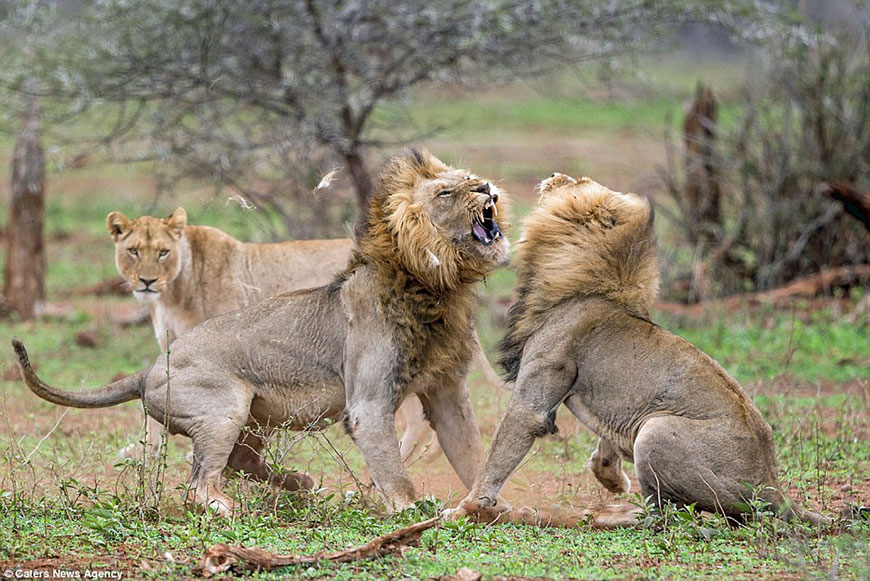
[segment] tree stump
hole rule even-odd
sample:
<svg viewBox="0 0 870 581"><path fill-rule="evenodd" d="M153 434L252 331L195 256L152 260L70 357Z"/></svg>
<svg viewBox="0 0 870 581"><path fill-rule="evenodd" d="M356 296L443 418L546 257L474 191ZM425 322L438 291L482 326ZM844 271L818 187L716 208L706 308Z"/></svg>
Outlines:
<svg viewBox="0 0 870 581"><path fill-rule="evenodd" d="M717 113L717 101L711 89L699 83L696 92L695 100L686 115L683 128L686 153L685 165L686 169L686 181L683 194L691 222L694 243L705 242L707 247L711 248L721 236L721 215L720 200L721 196L718 172L714 150L716 135Z"/></svg>
<svg viewBox="0 0 870 581"><path fill-rule="evenodd" d="M38 101L33 97L25 107L22 118L21 130L12 156L12 177L9 219L7 231L8 250L4 274L3 292L7 305L15 311L23 321L39 315L43 308L45 295L44 285L46 266L43 233L44 211L44 179L45 175L44 154L41 143L41 121Z"/></svg>

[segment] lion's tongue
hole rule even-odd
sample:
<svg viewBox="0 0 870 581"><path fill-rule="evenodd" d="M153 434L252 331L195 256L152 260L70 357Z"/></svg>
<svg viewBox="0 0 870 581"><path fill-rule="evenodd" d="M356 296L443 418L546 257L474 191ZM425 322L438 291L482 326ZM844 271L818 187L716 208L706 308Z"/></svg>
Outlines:
<svg viewBox="0 0 870 581"><path fill-rule="evenodd" d="M485 245L491 244L493 240L488 234L482 224L475 221L472 226L472 232L476 239Z"/></svg>

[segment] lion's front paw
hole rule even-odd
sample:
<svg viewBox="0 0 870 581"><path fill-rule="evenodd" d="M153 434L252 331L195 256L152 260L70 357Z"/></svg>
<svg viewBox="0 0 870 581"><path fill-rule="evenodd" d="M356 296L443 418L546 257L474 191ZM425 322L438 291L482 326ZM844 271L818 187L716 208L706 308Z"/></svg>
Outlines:
<svg viewBox="0 0 870 581"><path fill-rule="evenodd" d="M572 177L561 173L555 172L548 178L540 182L537 187L538 192L543 196L553 190L560 187L570 185L575 185L579 182Z"/></svg>
<svg viewBox="0 0 870 581"><path fill-rule="evenodd" d="M315 481L312 476L305 472L301 472L291 471L275 476L276 484L289 491L308 490L314 489Z"/></svg>

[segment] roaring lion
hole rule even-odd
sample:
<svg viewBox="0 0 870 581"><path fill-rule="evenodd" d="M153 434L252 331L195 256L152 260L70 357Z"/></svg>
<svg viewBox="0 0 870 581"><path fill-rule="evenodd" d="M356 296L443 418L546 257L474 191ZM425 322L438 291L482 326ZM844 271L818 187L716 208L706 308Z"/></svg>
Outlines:
<svg viewBox="0 0 870 581"><path fill-rule="evenodd" d="M117 211L108 214L106 224L115 246L115 262L119 273L132 290L133 296L148 305L155 334L162 352L179 336L202 321L251 305L278 294L328 284L347 264L353 248L351 239L331 239L269 243L243 243L214 227L190 225L184 208L178 208L165 219L149 216L132 219ZM429 431L419 400L412 398L401 405L400 414L405 427L401 442L402 456L406 459L423 446L423 440ZM159 453L161 425L149 416L146 422L146 455L153 457ZM475 332L476 361L490 383L500 382L485 356ZM132 443L121 451L121 456L132 456L139 446Z"/></svg>
<svg viewBox="0 0 870 581"><path fill-rule="evenodd" d="M482 446L477 423L464 382L474 350L473 318L476 283L505 258L509 245L502 232L504 211L497 191L491 183L467 172L451 168L426 152L415 151L391 160L383 170L367 216L367 222L347 268L329 285L272 297L256 305L207 320L176 339L169 356L128 377L94 390L71 392L48 386L35 375L22 342L12 339L24 382L39 396L58 405L89 408L110 406L142 397L147 414L193 440L192 495L197 502L227 516L233 514L234 502L222 492L221 473L227 466L289 489L312 486L312 479L304 473L270 474L260 452L270 431L278 427L299 430L322 427L339 418L363 454L375 484L393 508L407 506L418 497L402 462L394 425L395 410L408 394L418 395L446 456L466 486L470 487L482 459Z"/></svg>
<svg viewBox="0 0 870 581"><path fill-rule="evenodd" d="M815 523L827 522L825 517L801 509L788 499L777 484L772 430L742 388L719 364L683 339L652 323L648 313L658 291L658 271L652 209L646 198L612 191L587 178L578 180L556 173L540 185L541 203L525 221L525 231L514 260L518 278L518 298L510 312L508 332L500 346L508 380L516 382L513 394L473 488L452 516L471 514L480 519L497 518L507 506L499 503L496 495L538 437L555 432L555 411L562 402L600 441L588 464L600 483L611 492L629 492L630 481L620 466L623 459L633 462L643 495L657 502L671 501L739 519L753 496L771 504L784 519L796 516ZM636 524L635 515L629 515L621 524ZM512 521L517 512L500 516Z"/></svg>

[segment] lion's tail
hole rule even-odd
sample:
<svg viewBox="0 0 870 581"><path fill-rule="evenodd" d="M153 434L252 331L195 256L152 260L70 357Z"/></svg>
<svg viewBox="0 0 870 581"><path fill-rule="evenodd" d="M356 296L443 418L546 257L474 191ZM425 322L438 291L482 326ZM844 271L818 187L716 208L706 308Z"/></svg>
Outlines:
<svg viewBox="0 0 870 581"><path fill-rule="evenodd" d="M784 520L789 522L796 518L812 525L821 527L826 526L832 523L832 519L811 511L806 510L777 487L767 487L761 495L762 499L770 503L777 515Z"/></svg>
<svg viewBox="0 0 870 581"><path fill-rule="evenodd" d="M136 399L141 399L147 368L132 375L97 389L78 392L65 391L53 387L43 382L36 374L30 363L24 344L15 336L11 341L17 357L18 365L25 383L38 397L58 405L80 408L93 408L108 407Z"/></svg>

